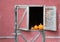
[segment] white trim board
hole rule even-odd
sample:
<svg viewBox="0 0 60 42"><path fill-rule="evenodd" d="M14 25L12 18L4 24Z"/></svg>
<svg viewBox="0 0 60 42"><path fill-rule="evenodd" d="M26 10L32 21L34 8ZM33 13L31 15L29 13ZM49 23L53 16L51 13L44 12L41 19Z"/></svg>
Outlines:
<svg viewBox="0 0 60 42"><path fill-rule="evenodd" d="M14 38L14 36L0 36L0 39L3 38L1 39L8 38L11 39L9 38ZM47 36L44 38L60 38L60 36Z"/></svg>
<svg viewBox="0 0 60 42"><path fill-rule="evenodd" d="M15 38L14 36L0 36L0 39L7 39L10 38L8 39Z"/></svg>
<svg viewBox="0 0 60 42"><path fill-rule="evenodd" d="M46 36L46 38L60 38L60 36Z"/></svg>

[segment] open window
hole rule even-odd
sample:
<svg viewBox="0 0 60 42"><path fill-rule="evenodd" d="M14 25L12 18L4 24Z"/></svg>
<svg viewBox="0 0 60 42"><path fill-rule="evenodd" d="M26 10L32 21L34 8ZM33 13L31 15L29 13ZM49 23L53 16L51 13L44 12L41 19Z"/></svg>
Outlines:
<svg viewBox="0 0 60 42"><path fill-rule="evenodd" d="M48 6L34 5L16 5L17 7L16 6L17 10L17 13L16 14L18 18L17 17L18 23L18 28L24 30L32 30L30 29L36 25L39 26L40 24L44 26L44 30L49 30L56 31L56 7L54 6ZM23 13L22 11L23 9ZM19 12L19 10L20 10L20 11Z"/></svg>
<svg viewBox="0 0 60 42"><path fill-rule="evenodd" d="M29 28L31 31L31 28L35 26L39 26L40 24L44 25L44 6L29 6Z"/></svg>

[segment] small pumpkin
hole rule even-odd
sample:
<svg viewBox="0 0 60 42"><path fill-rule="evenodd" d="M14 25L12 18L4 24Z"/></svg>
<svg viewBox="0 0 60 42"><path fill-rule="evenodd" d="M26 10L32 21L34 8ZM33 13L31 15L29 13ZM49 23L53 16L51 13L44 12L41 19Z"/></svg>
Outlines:
<svg viewBox="0 0 60 42"><path fill-rule="evenodd" d="M41 24L38 26L39 30L43 30L44 26Z"/></svg>
<svg viewBox="0 0 60 42"><path fill-rule="evenodd" d="M38 26L36 24L34 27L34 30L38 30Z"/></svg>

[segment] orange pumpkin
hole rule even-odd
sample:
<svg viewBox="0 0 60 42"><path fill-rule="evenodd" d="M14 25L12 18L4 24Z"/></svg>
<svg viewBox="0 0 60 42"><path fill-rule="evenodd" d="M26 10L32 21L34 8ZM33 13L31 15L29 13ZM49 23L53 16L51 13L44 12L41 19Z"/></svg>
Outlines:
<svg viewBox="0 0 60 42"><path fill-rule="evenodd" d="M34 30L38 30L38 26L36 24L34 27Z"/></svg>
<svg viewBox="0 0 60 42"><path fill-rule="evenodd" d="M44 26L41 24L38 26L39 30L43 30Z"/></svg>

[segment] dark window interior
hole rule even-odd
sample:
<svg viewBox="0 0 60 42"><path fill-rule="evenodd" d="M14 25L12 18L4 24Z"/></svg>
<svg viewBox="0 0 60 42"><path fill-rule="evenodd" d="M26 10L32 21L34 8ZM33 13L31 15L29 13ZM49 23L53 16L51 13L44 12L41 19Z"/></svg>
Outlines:
<svg viewBox="0 0 60 42"><path fill-rule="evenodd" d="M40 23L43 24L43 7L29 7L29 29L31 29L31 27L35 25L39 25Z"/></svg>

